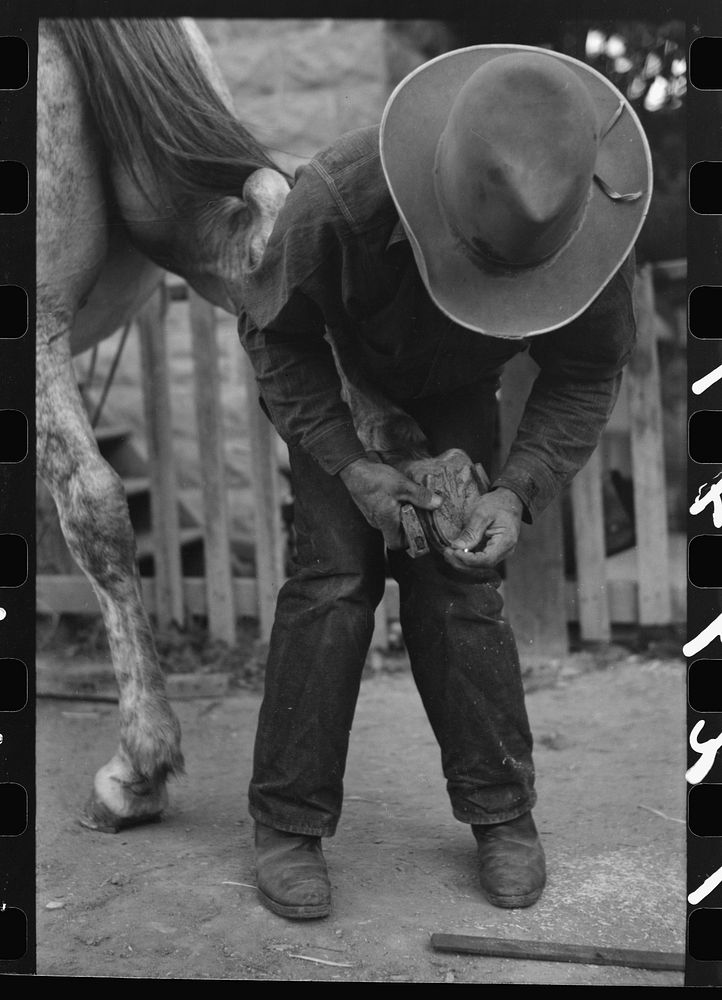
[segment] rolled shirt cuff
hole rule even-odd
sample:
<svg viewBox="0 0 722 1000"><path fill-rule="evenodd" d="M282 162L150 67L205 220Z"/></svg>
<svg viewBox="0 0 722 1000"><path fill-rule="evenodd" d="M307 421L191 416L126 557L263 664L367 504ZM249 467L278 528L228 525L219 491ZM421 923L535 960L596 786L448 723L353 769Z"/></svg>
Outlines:
<svg viewBox="0 0 722 1000"><path fill-rule="evenodd" d="M335 475L357 458L362 458L366 456L366 452L356 432L352 420L341 424L335 425L316 436L310 441L305 443L305 448L324 471L331 475Z"/></svg>
<svg viewBox="0 0 722 1000"><path fill-rule="evenodd" d="M505 487L517 495L523 504L522 522L530 524L537 518L554 498L557 492L555 484L543 474L537 475L521 469L507 466L494 481L489 489L493 490L498 487Z"/></svg>

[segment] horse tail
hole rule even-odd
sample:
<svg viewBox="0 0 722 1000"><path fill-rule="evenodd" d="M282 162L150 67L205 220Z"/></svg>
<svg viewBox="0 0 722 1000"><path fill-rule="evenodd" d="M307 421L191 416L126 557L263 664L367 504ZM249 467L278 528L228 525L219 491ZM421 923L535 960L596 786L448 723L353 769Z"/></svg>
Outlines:
<svg viewBox="0 0 722 1000"><path fill-rule="evenodd" d="M182 23L174 20L102 19L59 19L55 22L84 87L104 143L139 185L143 186L137 156L140 148L153 171L174 197L240 196L244 182L252 172L264 166L279 170L267 151L235 117L209 79L197 59Z"/></svg>

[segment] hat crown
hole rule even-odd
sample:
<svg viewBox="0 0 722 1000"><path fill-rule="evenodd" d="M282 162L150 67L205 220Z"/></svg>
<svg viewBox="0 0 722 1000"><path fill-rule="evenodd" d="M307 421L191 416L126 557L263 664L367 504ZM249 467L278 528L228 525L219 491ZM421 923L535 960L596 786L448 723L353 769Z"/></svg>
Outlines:
<svg viewBox="0 0 722 1000"><path fill-rule="evenodd" d="M597 116L591 95L577 75L556 58L537 52L517 52L491 59L471 75L455 99L437 146L434 174L435 191L444 220L468 256L484 265L493 264L514 268L536 266L560 252L582 223L593 180L599 140Z"/></svg>

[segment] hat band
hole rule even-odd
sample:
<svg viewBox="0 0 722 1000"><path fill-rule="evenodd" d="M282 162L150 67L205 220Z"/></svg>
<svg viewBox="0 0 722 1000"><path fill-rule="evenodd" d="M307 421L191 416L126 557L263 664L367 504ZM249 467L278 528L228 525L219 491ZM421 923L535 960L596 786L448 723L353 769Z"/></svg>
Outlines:
<svg viewBox="0 0 722 1000"><path fill-rule="evenodd" d="M613 201L628 202L636 201L643 196L644 192L641 190L635 192L623 193L619 193L614 190L600 177L595 173L593 179L603 193ZM620 118L624 110L624 102L621 98L618 105L607 124L602 130L600 136L600 144L608 134Z"/></svg>
<svg viewBox="0 0 722 1000"><path fill-rule="evenodd" d="M464 255L477 266L488 267L509 272L520 272L534 269L550 263L560 255L574 239L582 226L593 189L591 184L574 224L567 233L562 243L549 252L530 261L513 261L499 255L490 244L475 235L473 243L456 223L438 180L439 174L435 169L433 175L433 184L437 202L441 209L441 215L447 227L459 244Z"/></svg>

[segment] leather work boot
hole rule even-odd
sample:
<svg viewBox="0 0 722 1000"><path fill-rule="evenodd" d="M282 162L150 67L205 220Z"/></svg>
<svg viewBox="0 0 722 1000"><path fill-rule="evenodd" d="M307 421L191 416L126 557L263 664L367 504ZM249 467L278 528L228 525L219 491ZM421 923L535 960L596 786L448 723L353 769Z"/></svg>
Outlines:
<svg viewBox="0 0 722 1000"><path fill-rule="evenodd" d="M325 861L321 847L321 838L284 832L256 822L255 837L257 880L257 888L261 899L270 910L279 915L293 919L309 919L329 916L331 906L330 885Z"/></svg>
<svg viewBox="0 0 722 1000"><path fill-rule="evenodd" d="M480 884L483 892L493 905L505 908L520 908L532 905L540 896L546 881L545 857L531 813L531 811L516 819L505 823L486 825L472 825L472 830L477 842Z"/></svg>

